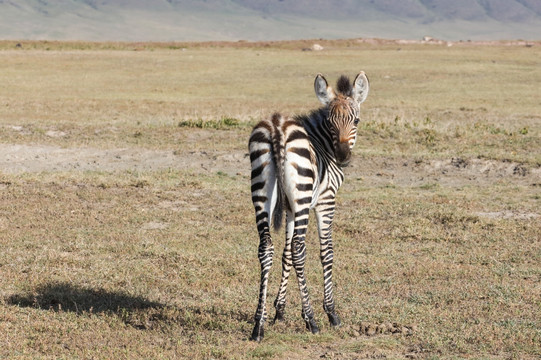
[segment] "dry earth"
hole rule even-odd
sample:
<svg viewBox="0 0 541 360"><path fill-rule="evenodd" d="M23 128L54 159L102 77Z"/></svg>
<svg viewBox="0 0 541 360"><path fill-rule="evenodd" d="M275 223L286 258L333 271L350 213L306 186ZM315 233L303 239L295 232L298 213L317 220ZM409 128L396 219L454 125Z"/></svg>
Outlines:
<svg viewBox="0 0 541 360"><path fill-rule="evenodd" d="M198 173L212 173L221 172L230 175L249 175L249 159L247 151L239 149L228 151L213 150L184 152L133 148L104 149L90 148L65 148L43 145L0 144L0 153L4 154L0 160L0 169L6 173L15 174L27 172L107 171L156 171L170 168L188 170ZM541 187L541 167L517 162L478 158L419 159L372 156L358 156L346 170L347 176L359 179L368 186L383 186L387 185L408 186L422 186L428 184L439 184L443 186L456 187L471 185L482 185L504 180L517 184L535 187ZM518 214L502 211L476 214L482 216L500 218L529 218L541 216L536 213Z"/></svg>
<svg viewBox="0 0 541 360"><path fill-rule="evenodd" d="M249 164L248 151L238 149L230 151L209 150L205 151L190 151L182 153L176 151L154 150L135 148L102 149L92 148L66 148L44 145L0 144L0 152L4 155L0 160L0 167L5 173L14 174L25 172L105 171L121 171L130 170L151 171L167 169L188 169L195 172L222 172L232 175L249 175ZM346 170L348 176L360 177L369 185L392 184L404 186L419 186L428 182L437 182L447 186L460 186L466 184L482 184L505 178L509 178L517 184L541 186L541 167L510 161L476 158L456 158L432 160L382 157L376 156L366 157L358 156Z"/></svg>

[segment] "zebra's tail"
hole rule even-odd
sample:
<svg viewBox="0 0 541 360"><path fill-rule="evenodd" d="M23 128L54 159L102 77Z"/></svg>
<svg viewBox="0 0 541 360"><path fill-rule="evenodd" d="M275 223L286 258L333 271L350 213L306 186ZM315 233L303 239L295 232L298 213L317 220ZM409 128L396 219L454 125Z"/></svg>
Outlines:
<svg viewBox="0 0 541 360"><path fill-rule="evenodd" d="M275 169L277 188L277 192L276 196L277 200L273 212L273 226L276 231L280 229L282 224L284 209L285 194L283 185L285 173L284 171L285 151L285 139L282 140L283 134L280 130L282 117L279 113L275 113L272 117L272 120L274 131L272 146L272 150Z"/></svg>

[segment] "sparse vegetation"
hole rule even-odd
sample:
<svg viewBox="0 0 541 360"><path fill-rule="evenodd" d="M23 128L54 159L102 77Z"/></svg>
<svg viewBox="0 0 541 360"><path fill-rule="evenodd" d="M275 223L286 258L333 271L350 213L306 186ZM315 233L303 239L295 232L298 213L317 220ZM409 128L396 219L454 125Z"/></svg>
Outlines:
<svg viewBox="0 0 541 360"><path fill-rule="evenodd" d="M30 50L1 45L0 58L0 281L0 358L172 358L215 359L396 358L457 358L536 359L541 353L541 292L540 203L541 165L539 95L541 47L465 46L454 47L384 44L328 47L325 52L301 52L298 45L285 44L266 47L193 46L184 51L151 44L141 45L153 51L132 51L132 45L95 44L80 50L71 44L57 43ZM339 196L334 230L336 302L345 326L335 331L328 326L321 305L321 270L315 226L309 226L307 276L321 334L313 337L304 330L297 291L289 291L285 323L268 327L263 344L248 341L258 290L257 237L250 198L247 140L254 121L277 110L295 115L318 106L312 87L314 74L322 72L332 78L343 72L352 75L364 69L371 79L371 95L363 107L358 143ZM271 303L279 283L282 234L276 234L275 264L270 278Z"/></svg>
<svg viewBox="0 0 541 360"><path fill-rule="evenodd" d="M242 123L237 119L224 117L219 120L209 120L205 121L201 119L195 120L186 120L179 122L178 127L198 128L203 129L205 128L218 129L223 129L236 128L242 125L246 126L248 125L246 122Z"/></svg>

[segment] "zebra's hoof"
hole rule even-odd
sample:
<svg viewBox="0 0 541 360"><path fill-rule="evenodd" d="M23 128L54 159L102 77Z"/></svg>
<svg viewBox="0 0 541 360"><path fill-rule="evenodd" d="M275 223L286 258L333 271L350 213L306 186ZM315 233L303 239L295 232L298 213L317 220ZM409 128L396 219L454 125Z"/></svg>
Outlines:
<svg viewBox="0 0 541 360"><path fill-rule="evenodd" d="M311 334L315 334L319 333L319 329L318 326L317 326L314 318L309 318L311 319L305 320L307 329L313 333Z"/></svg>
<svg viewBox="0 0 541 360"><path fill-rule="evenodd" d="M253 330L251 335L250 340L259 342L263 339L264 335L264 328L263 324L257 323L256 323Z"/></svg>
<svg viewBox="0 0 541 360"><path fill-rule="evenodd" d="M334 312L333 313L329 313L327 314L329 319L330 324L334 327L338 327L341 326L341 321L338 315Z"/></svg>
<svg viewBox="0 0 541 360"><path fill-rule="evenodd" d="M280 322L284 321L284 312L282 311L276 311L275 317L274 318L273 323Z"/></svg>

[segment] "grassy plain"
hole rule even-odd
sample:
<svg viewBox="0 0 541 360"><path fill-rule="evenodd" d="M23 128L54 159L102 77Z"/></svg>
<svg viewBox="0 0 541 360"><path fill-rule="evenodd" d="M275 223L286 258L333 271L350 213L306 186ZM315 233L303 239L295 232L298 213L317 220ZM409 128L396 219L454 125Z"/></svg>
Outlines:
<svg viewBox="0 0 541 360"><path fill-rule="evenodd" d="M10 42L0 43L0 146L11 154L0 163L0 358L330 358L538 358L541 354L541 96L541 46L504 46L371 44L341 41L326 43L322 52L301 51L306 42L258 44L136 44L24 43L20 49ZM250 199L247 141L252 124L277 110L294 115L319 106L313 92L313 77L320 71L332 82L341 72L353 76L364 69L371 79L371 91L365 105L353 164L346 171L346 182L339 194L334 233L336 300L344 326L336 331L328 327L322 308L322 283L315 228L308 233L308 282L322 334L312 336L303 329L297 288L291 283L285 324L267 327L266 338L261 345L248 341L258 288L257 236ZM392 322L415 327L413 334L364 334L360 322ZM283 234L275 234L276 254L271 283L271 302L277 290ZM121 167L119 148L134 157L143 152L157 155L144 158L147 166ZM54 152L69 155L70 166L44 170L35 164L48 162ZM78 160L91 153L101 153L108 170ZM173 157L170 163L159 162L164 153Z"/></svg>

